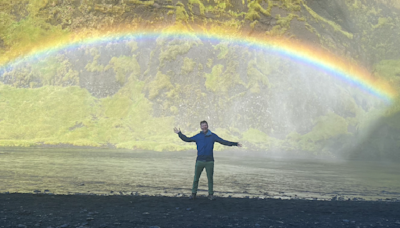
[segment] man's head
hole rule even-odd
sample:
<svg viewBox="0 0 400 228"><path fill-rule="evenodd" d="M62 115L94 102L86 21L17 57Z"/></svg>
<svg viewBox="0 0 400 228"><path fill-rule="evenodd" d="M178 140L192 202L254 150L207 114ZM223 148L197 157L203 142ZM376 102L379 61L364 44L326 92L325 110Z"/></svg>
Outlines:
<svg viewBox="0 0 400 228"><path fill-rule="evenodd" d="M208 131L208 123L204 120L200 122L200 126L202 131L205 133Z"/></svg>

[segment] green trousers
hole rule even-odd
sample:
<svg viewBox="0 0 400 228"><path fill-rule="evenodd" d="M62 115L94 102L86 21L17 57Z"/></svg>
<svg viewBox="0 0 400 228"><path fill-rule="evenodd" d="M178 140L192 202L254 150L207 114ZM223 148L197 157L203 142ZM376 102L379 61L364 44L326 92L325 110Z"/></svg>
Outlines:
<svg viewBox="0 0 400 228"><path fill-rule="evenodd" d="M208 183L208 191L209 195L213 195L213 181L214 165L214 161L196 161L195 168L194 180L193 182L192 193L197 193L199 180L202 172L205 167L207 175Z"/></svg>

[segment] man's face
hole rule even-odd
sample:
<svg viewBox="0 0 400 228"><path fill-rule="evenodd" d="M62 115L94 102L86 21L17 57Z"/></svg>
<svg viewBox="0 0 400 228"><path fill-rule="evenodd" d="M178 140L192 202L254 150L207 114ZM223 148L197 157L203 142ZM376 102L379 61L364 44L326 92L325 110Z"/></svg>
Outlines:
<svg viewBox="0 0 400 228"><path fill-rule="evenodd" d="M201 129L204 133L207 132L208 128L208 125L206 123L202 123L201 125Z"/></svg>

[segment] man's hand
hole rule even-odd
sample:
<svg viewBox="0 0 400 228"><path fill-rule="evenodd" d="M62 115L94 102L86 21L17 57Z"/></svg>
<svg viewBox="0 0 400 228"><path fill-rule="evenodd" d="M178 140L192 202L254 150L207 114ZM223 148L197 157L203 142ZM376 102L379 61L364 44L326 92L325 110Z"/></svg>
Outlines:
<svg viewBox="0 0 400 228"><path fill-rule="evenodd" d="M178 133L182 131L180 129L178 130L175 126L174 131L174 132L178 134Z"/></svg>
<svg viewBox="0 0 400 228"><path fill-rule="evenodd" d="M242 147L242 144L238 143L237 145L238 147Z"/></svg>

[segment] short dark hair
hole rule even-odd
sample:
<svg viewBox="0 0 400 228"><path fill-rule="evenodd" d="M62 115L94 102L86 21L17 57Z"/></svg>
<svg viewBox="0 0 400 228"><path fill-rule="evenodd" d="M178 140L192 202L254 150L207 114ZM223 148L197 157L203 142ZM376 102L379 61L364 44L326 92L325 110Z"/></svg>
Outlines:
<svg viewBox="0 0 400 228"><path fill-rule="evenodd" d="M208 125L207 121L204 120L200 122L200 125L204 123L207 124L208 127Z"/></svg>

